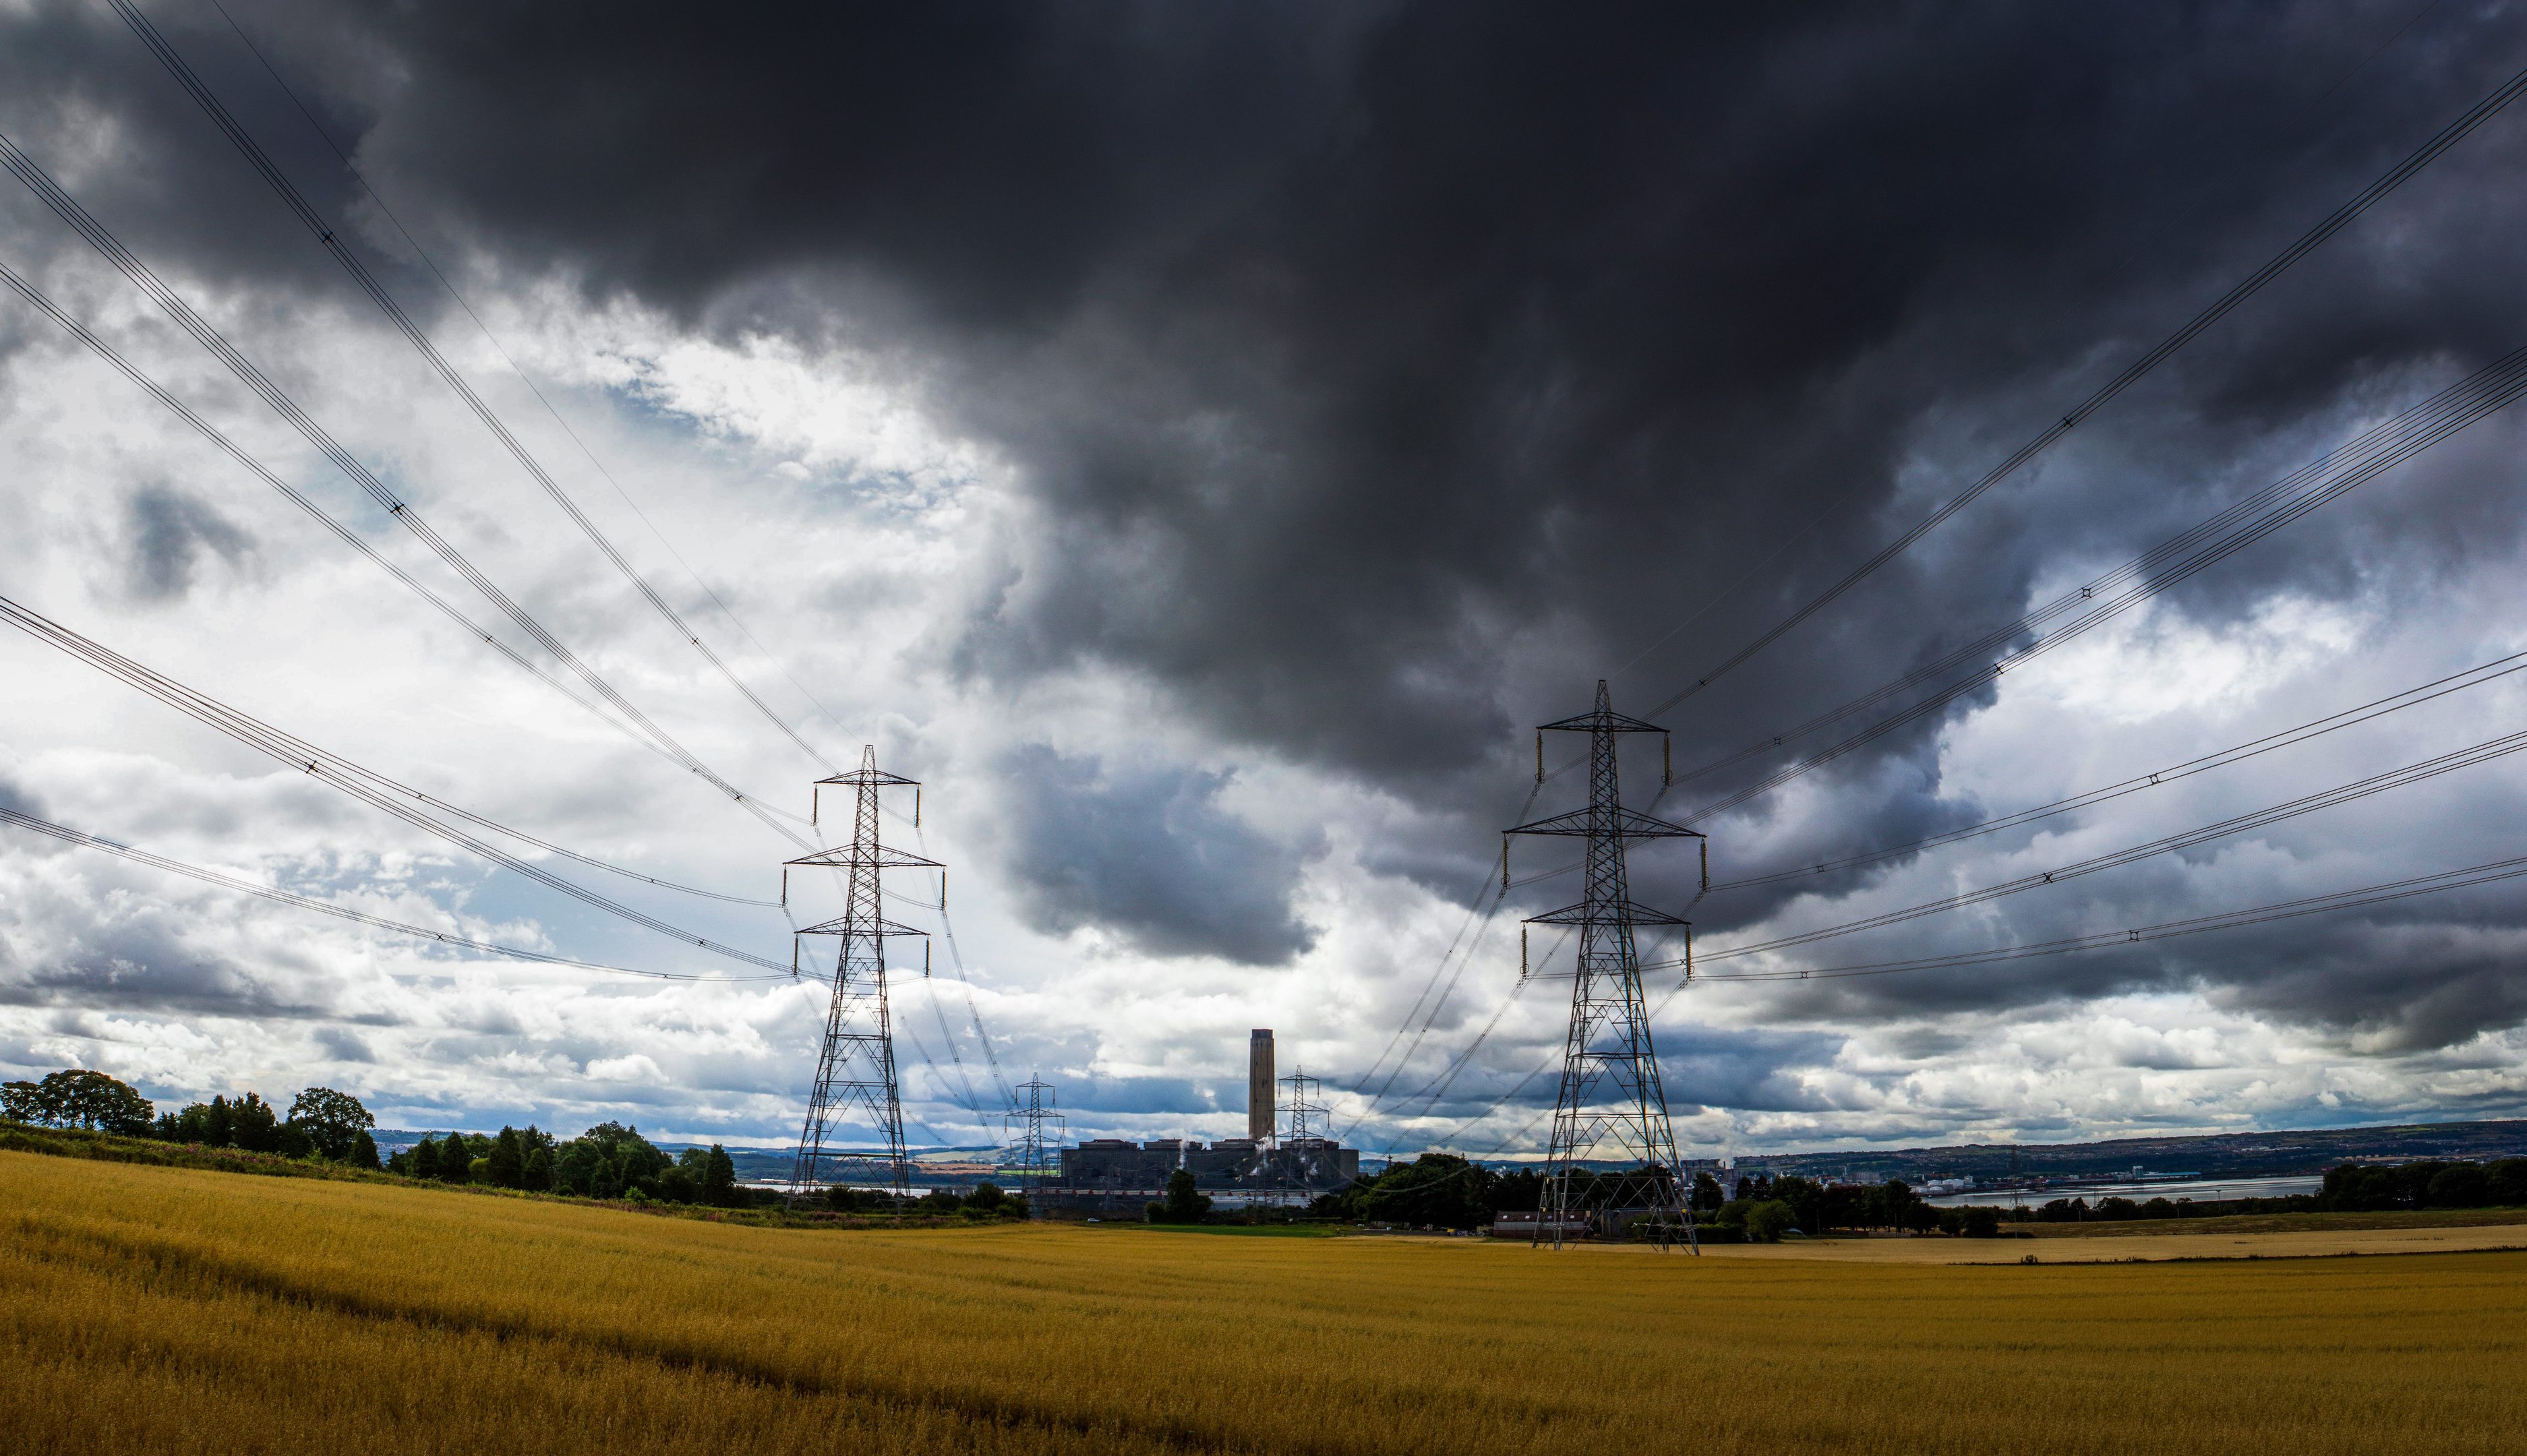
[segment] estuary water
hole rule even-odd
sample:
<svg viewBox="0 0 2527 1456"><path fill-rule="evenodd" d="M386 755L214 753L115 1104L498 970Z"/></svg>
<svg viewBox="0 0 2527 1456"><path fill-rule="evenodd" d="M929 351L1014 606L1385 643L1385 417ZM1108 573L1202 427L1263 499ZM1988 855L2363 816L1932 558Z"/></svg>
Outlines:
<svg viewBox="0 0 2527 1456"><path fill-rule="evenodd" d="M2307 1176L2169 1180L2154 1180L2067 1184L2020 1190L1985 1189L1930 1196L1926 1201L1939 1207L1992 1206L2007 1207L2022 1200L2030 1209L2058 1198L2082 1197L2093 1205L2101 1197L2120 1196L2143 1202L2152 1196L2204 1202L2247 1198L2277 1197L2320 1191L2322 1176Z"/></svg>

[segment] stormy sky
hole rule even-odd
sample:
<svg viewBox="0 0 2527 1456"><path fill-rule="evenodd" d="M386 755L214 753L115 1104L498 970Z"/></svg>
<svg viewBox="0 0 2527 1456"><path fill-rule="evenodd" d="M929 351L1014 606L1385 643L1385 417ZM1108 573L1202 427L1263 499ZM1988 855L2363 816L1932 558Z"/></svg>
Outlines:
<svg viewBox="0 0 2527 1456"><path fill-rule="evenodd" d="M1691 917L1706 954L1940 900L2220 823L2516 731L2521 673L2109 802L1855 870L1733 889L1725 882L1889 848L2180 765L2523 651L2517 417L2501 410L1997 678L1987 651L1803 737L1792 730L2011 627L2527 346L2527 103L2495 116L2006 480L1743 666L1677 695L1982 476L2527 65L2527 15L2498 4L1712 8L1425 5L833 7L741 18L692 7L150 3L144 12L340 239L656 592L819 754L923 779L888 836L952 868L896 877L893 917L954 934L895 980L914 1141L997 1141L1004 1085L1041 1074L1084 1135L1242 1132L1246 1030L1270 1025L1363 1147L1535 1150L1569 1001L1568 947L1540 932L1521 986L1517 920L1577 897L1567 846L1523 841L1496 911L1501 828L1579 802L1579 774L1535 785L1533 725L1584 710L1597 683L1674 730L1672 790L1654 737L1625 745L1625 801L1698 819L1720 889L1698 898L1692 849L1636 849L1636 898ZM709 770L771 807L762 818L450 623L14 294L0 299L0 594L322 748L555 845L729 896L770 896L820 768L644 603L105 5L0 4L0 130L531 617ZM1687 1153L2514 1115L2527 1103L2527 900L2506 882L2216 932L2020 961L1799 980L1647 978ZM0 1071L98 1066L164 1101L322 1083L356 1091L392 1127L632 1121L661 1137L794 1137L825 994L812 980L662 980L454 952L0 828ZM250 752L25 634L0 639L0 806L370 913L638 970L743 979L760 972L595 911ZM1938 958L2283 903L2515 857L2527 766L2505 758L1895 927L1705 964L1716 978ZM0 261L401 570L555 665L14 179L0 195ZM660 919L787 965L780 911L673 893L527 847L521 855ZM1762 794L1774 773L1969 678L1973 686Z"/></svg>

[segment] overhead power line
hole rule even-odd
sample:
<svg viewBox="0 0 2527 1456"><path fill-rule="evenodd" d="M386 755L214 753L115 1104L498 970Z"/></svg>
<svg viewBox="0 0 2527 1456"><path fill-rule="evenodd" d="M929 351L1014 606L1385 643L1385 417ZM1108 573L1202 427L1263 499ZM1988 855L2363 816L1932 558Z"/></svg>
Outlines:
<svg viewBox="0 0 2527 1456"><path fill-rule="evenodd" d="M1882 928L2114 869L2150 857L2189 848L2428 779L2527 749L2527 731L2520 731L2202 827L1977 889L1831 927L1697 954L1702 963L1715 963Z"/></svg>
<svg viewBox="0 0 2527 1456"><path fill-rule="evenodd" d="M293 107L418 259L590 464L733 628L781 672L796 691L837 728L845 728L839 717L809 690L751 629L720 594L684 556L599 458L419 242L351 158L327 130L220 0L212 3L269 78Z"/></svg>
<svg viewBox="0 0 2527 1456"><path fill-rule="evenodd" d="M770 971L790 972L791 967L702 936L620 903L516 856L463 828L424 812L408 795L382 786L392 781L274 728L99 644L6 597L0 595L0 621L88 664L248 747L391 816L589 905L668 937Z"/></svg>
<svg viewBox="0 0 2527 1456"><path fill-rule="evenodd" d="M268 155L152 24L128 0L108 0L109 4L291 212L539 486L566 514L670 628L803 753L830 772L838 770L754 692L647 581L479 395Z"/></svg>
<svg viewBox="0 0 2527 1456"><path fill-rule="evenodd" d="M724 778L663 729L424 521L419 513L346 449L50 177L31 158L5 136L0 136L0 163L134 283L377 504L508 618L674 760L769 824L770 812ZM10 285L240 461L248 457L35 289L32 284L11 273ZM285 492L311 512L317 509L294 491ZM268 479L275 478L249 460L248 465Z"/></svg>
<svg viewBox="0 0 2527 1456"><path fill-rule="evenodd" d="M1984 493L2011 476L2233 311L2527 91L2527 69L2508 78L2343 205L2331 213L1970 485L1832 584L1648 713L1652 718L1695 695L1759 653L1860 583ZM111 0L120 8L128 8L128 0Z"/></svg>
<svg viewBox="0 0 2527 1456"><path fill-rule="evenodd" d="M2527 652L2505 656L2433 681L2192 760L2045 804L1896 845L1802 867L1712 883L1710 893L1809 879L1840 871L1860 868L2021 827L2229 766L2526 671Z"/></svg>
<svg viewBox="0 0 2527 1456"><path fill-rule="evenodd" d="M519 960L669 980L740 982L789 980L790 975L734 976L658 972L587 961L547 952L499 944L372 914L334 902L303 895L159 855L5 807L0 807L0 823L178 876L276 903L461 949L473 950Z"/></svg>
<svg viewBox="0 0 2527 1456"><path fill-rule="evenodd" d="M1794 728L1729 756L1675 776L1681 782L1762 755L1807 732L1891 699L1945 673L1966 669L1965 676L1840 740L1680 818L1689 825L1733 809L1863 747L2133 609L2514 402L2527 388L2527 348L2522 348L2285 477L2231 509L2002 629ZM1994 658L1991 650L2065 615L2069 619Z"/></svg>

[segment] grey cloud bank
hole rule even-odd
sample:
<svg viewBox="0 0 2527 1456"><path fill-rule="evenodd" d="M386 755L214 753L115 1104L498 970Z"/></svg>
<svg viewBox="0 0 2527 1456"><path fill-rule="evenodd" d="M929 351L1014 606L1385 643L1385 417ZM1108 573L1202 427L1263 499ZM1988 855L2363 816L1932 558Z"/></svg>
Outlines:
<svg viewBox="0 0 2527 1456"><path fill-rule="evenodd" d="M989 1025L1005 1061L1066 1069L1090 1114L1193 1116L1237 1055L1214 1026L1282 1025L1363 1072L1413 1006L1432 1020L1406 1088L1441 1073L1510 990L1501 928L1417 1002L1530 784L1526 725L1573 711L1598 677L1643 711L1865 558L2527 61L2527 17L2382 4L2332 9L1846 6L1797 12L1492 6L830 9L742 27L678 8L278 8L239 20L413 233L533 359L634 359L634 387L591 365L568 394L688 546L848 724L825 734L932 760ZM1710 1137L2181 1122L2230 1070L2325 1063L2244 1115L2284 1117L2327 1094L2372 1109L2515 1106L2515 1070L2443 1077L2429 1058L2518 1046L2520 903L2491 889L2224 936L1989 970L1692 992L1673 1004L1671 1092ZM1732 753L1924 662L2218 510L2527 338L2518 270L2520 116L2498 119L2025 472L1836 607L1671 715L1680 769ZM2350 705L2516 646L2516 423L2501 416L2184 586L2114 633L1705 826L1732 874L1897 844ZM342 418L556 621L764 784L797 778L534 517L208 127L104 12L42 3L0 20L1 127ZM183 473L181 444L62 443L58 342L13 316L0 339L23 386L8 439L63 458L17 488L44 520L101 479L115 508L0 552L68 616L106 612L175 671L254 622L385 609L317 575L315 550ZM1969 915L1799 952L1817 966L2087 932L2392 879L2501 853L2522 778L2498 769ZM424 668L360 678L361 707L258 679L318 739L331 713L518 816L722 885L761 873L777 845L686 828L700 800L558 728L511 744L456 644L395 638ZM1843 920L2169 832L2497 732L2516 689L2501 686L2157 800L1831 880L1709 897L1692 912L1711 945ZM101 879L54 864L12 893L0 1002L168 1016L328 1017L327 967L387 975L367 952L312 938L276 991L251 944L59 909ZM621 1062L617 1095L778 1135L785 1066L812 1036L805 1000L728 991L723 1061L682 1061L605 998L510 1006L438 1051L497 1107L587 1100L554 1066ZM475 335L215 11L177 4L151 14L444 339ZM875 428L811 468L775 426L838 413L846 379L986 467L914 489ZM178 370L182 355L22 195L0 213L0 247ZM1482 1112L1559 1039L1550 993L1525 993L1439 1106L1372 1128L1403 1139ZM2140 1002L2200 1022L2194 1040L2100 1071L2020 1045ZM121 773L28 713L4 724L12 779L92 814ZM426 1040L321 1030L307 1046L385 1083L434 1055ZM505 889L487 903L609 955L625 940ZM205 854L225 841L199 784L148 813ZM1643 901L1692 903L1691 866L1645 851L1634 870ZM913 1025L987 1076L954 995ZM1778 759L1680 787L1666 810L1718 798ZM1922 1047L1900 1074L1834 1070L1879 1045ZM714 933L782 935L772 916L703 910ZM192 746L148 740L116 750L198 767ZM923 1093L937 1119L961 1112L945 1072ZM1568 897L1551 880L1512 896L1528 914ZM389 725L408 693L448 718ZM203 395L269 434L214 378ZM203 1053L203 1086L246 1066Z"/></svg>

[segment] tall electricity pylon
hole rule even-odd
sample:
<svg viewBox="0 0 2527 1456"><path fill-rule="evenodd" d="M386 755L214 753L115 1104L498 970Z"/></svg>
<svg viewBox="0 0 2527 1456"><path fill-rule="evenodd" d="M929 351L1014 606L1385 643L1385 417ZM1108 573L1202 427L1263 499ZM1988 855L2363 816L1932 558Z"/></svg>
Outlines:
<svg viewBox="0 0 2527 1456"><path fill-rule="evenodd" d="M1004 1118L1005 1131L1011 1134L1011 1146L1021 1184L1027 1192L1050 1184L1057 1158L1047 1147L1046 1124L1054 1125L1054 1140L1057 1144L1066 1132L1066 1120L1055 1110L1054 1086L1034 1077L1014 1090L1021 1099Z"/></svg>
<svg viewBox="0 0 2527 1456"><path fill-rule="evenodd" d="M1668 730L1613 711L1606 682L1599 681L1592 712L1539 727L1539 783L1542 731L1586 732L1590 743L1590 788L1588 808L1515 827L1506 833L1575 837L1586 840L1584 899L1525 922L1576 927L1578 946L1569 1029L1535 1239L1561 1246L1566 1224L1573 1211L1573 1172L1607 1142L1626 1166L1594 1180L1584 1199L1610 1216L1620 1209L1645 1214L1659 1242L1670 1242L1678 1227L1698 1254L1640 979L1634 928L1641 926L1686 927L1688 923L1629 899L1624 846L1631 840L1703 835L1620 807L1616 743L1620 735Z"/></svg>
<svg viewBox="0 0 2527 1456"><path fill-rule="evenodd" d="M880 913L881 871L886 868L943 868L936 862L878 843L879 789L883 786L914 786L916 781L877 770L873 745L865 747L861 768L819 780L811 793L811 824L817 821L821 786L848 785L856 791L851 842L785 862L782 902L787 903L788 866L827 867L845 871L846 908L840 917L799 929L798 935L834 935L840 938L831 1002L794 1173L793 1187L803 1188L815 1180L829 1131L847 1123L855 1108L886 1144L890 1185L899 1196L909 1196L909 1182L889 1010L884 943L889 936L923 936L927 932L886 920Z"/></svg>

